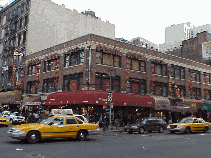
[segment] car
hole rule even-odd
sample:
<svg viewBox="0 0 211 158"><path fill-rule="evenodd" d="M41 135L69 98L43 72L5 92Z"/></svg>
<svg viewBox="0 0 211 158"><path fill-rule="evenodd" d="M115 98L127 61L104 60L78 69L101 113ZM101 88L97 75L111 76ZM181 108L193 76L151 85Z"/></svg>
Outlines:
<svg viewBox="0 0 211 158"><path fill-rule="evenodd" d="M56 115L60 114L61 109L52 109L50 113L50 116ZM87 123L88 123L88 120L86 119L87 118L82 115L76 114L72 114L75 116L79 118L83 121ZM71 109L67 109L65 110L69 113L73 113L73 110Z"/></svg>
<svg viewBox="0 0 211 158"><path fill-rule="evenodd" d="M21 116L18 112L12 112L14 113L9 112L7 113L5 113L4 117L6 117L10 122L11 123L15 125L25 123L25 117Z"/></svg>
<svg viewBox="0 0 211 158"><path fill-rule="evenodd" d="M10 121L6 118L2 116L4 115L0 114L0 125L2 126L6 126L7 128L10 123Z"/></svg>
<svg viewBox="0 0 211 158"><path fill-rule="evenodd" d="M40 139L49 138L68 138L75 137L79 140L82 141L86 140L87 136L90 135L94 135L99 133L100 131L99 126L96 124L90 123L86 123L72 114L68 113L68 115L64 108L63 113L55 115L50 116L45 119L41 122L39 123L35 123L25 124L14 126L6 133L8 133L10 137L21 140L25 140L29 143L37 143Z"/></svg>
<svg viewBox="0 0 211 158"><path fill-rule="evenodd" d="M132 132L137 132L141 134L145 133L145 131L148 131L150 133L153 131L158 131L159 133L163 133L163 131L167 128L167 124L162 118L156 117L150 117L143 119L144 120L140 123L130 124L124 127L123 129L129 133L130 134L134 133Z"/></svg>
<svg viewBox="0 0 211 158"><path fill-rule="evenodd" d="M202 131L206 133L210 129L210 125L209 122L205 122L202 118L188 117L186 118L184 118L178 123L169 124L169 126L167 128L168 131L170 131L170 133L181 132L188 134L194 131Z"/></svg>

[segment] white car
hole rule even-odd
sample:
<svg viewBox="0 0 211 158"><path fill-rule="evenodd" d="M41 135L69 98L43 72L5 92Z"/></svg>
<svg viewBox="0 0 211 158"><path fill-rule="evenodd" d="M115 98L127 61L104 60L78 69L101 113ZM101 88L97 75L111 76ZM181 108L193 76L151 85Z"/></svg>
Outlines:
<svg viewBox="0 0 211 158"><path fill-rule="evenodd" d="M10 113L7 115L6 116L7 119L10 120L10 123L15 124L25 123L25 117L21 116L18 112L13 112L15 113Z"/></svg>

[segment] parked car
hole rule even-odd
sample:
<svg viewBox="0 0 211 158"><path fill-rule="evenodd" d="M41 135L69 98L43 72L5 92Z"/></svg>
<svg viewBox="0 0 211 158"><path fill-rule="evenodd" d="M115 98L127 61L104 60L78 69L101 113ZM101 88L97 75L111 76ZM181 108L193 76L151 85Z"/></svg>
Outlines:
<svg viewBox="0 0 211 158"><path fill-rule="evenodd" d="M3 116L5 117L11 122L9 123L16 124L14 125L25 123L25 117L21 116L18 112L13 112L15 113L7 113Z"/></svg>
<svg viewBox="0 0 211 158"><path fill-rule="evenodd" d="M150 117L143 119L144 120L140 123L130 124L124 127L123 129L129 133L130 134L134 133L132 132L137 132L141 134L142 134L146 131L150 132L149 133L153 131L158 131L159 133L163 133L163 131L167 128L167 124L162 118L156 117Z"/></svg>
<svg viewBox="0 0 211 158"><path fill-rule="evenodd" d="M2 126L6 126L7 127L10 123L8 119L2 116L4 115L0 114L0 125Z"/></svg>
<svg viewBox="0 0 211 158"><path fill-rule="evenodd" d="M49 117L45 119L41 122L39 123L35 123L25 124L14 126L10 129L9 129L8 133L10 137L21 140L27 140L28 143L35 143L44 138L65 138L76 137L78 140L83 141L87 138L88 135L92 135L97 134L100 132L99 126L96 124L83 122L82 120L71 114L57 114L59 115L54 115Z"/></svg>
<svg viewBox="0 0 211 158"><path fill-rule="evenodd" d="M168 131L170 131L170 133L181 132L183 132L187 134L191 133L193 131L199 131L208 132L208 131L210 128L211 127L209 122L205 122L202 118L188 117L183 119L178 123L169 124L169 126L167 128Z"/></svg>

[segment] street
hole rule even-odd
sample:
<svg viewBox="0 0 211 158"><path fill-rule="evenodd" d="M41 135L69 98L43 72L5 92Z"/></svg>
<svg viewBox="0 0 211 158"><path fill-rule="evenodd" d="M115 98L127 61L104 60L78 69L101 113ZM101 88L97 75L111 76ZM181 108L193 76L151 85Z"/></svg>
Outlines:
<svg viewBox="0 0 211 158"><path fill-rule="evenodd" d="M200 157L209 158L211 153L211 132L205 133L200 132L196 133L188 134L170 134L166 131L163 133L159 133L155 132L151 133L146 133L142 135L137 133L131 134L124 132L102 132L98 135L93 136L89 136L87 140L83 142L81 142L75 139L54 139L42 140L35 144L27 144L18 140L8 137L8 134L6 133L11 125L8 127L0 127L0 158L12 158L14 157L19 158L30 157L34 157L40 155L46 158L74 157L81 158L95 158L99 157L103 158L112 157L118 158L116 157L126 158L131 157L138 158L136 157L147 158L166 158L170 157L174 158L187 157L198 158Z"/></svg>

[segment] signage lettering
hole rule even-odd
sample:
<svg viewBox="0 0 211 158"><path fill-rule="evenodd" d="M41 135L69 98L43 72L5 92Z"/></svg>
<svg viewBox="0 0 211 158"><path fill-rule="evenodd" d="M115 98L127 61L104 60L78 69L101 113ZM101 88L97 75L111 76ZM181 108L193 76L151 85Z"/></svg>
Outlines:
<svg viewBox="0 0 211 158"><path fill-rule="evenodd" d="M142 60L146 61L146 57L145 57L141 55L129 52L127 54L127 58L133 59Z"/></svg>
<svg viewBox="0 0 211 158"><path fill-rule="evenodd" d="M114 49L108 48L104 46L98 45L96 49L97 51L101 51L105 53L111 53L115 55L121 56L120 51L116 49Z"/></svg>

